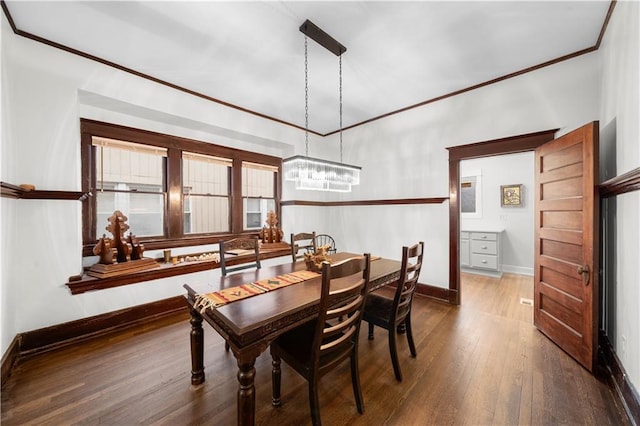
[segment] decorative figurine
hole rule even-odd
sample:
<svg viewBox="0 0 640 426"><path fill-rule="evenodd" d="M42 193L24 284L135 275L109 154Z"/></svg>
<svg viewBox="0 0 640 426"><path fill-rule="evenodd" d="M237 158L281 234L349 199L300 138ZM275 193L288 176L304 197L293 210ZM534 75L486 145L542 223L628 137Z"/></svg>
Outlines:
<svg viewBox="0 0 640 426"><path fill-rule="evenodd" d="M103 264L111 264L116 263L117 259L117 249L112 246L112 240L103 233L103 236L94 247L93 250L94 255L101 257L98 263Z"/></svg>
<svg viewBox="0 0 640 426"><path fill-rule="evenodd" d="M282 230L277 227L278 219L276 213L272 210L267 213L267 218L265 222L268 226L263 227L260 233L260 237L264 243L281 243L284 234Z"/></svg>
<svg viewBox="0 0 640 426"><path fill-rule="evenodd" d="M124 238L124 233L129 229L129 225L126 222L128 218L120 211L116 210L108 219L109 224L105 229L112 233L115 247L118 253L117 260L119 262L125 262L131 260L130 255L132 251L132 247Z"/></svg>
<svg viewBox="0 0 640 426"><path fill-rule="evenodd" d="M143 244L139 243L137 237L130 232L127 238L127 243L131 246L133 250L131 254L131 260L138 260L143 258L144 246Z"/></svg>
<svg viewBox="0 0 640 426"><path fill-rule="evenodd" d="M93 249L93 253L100 257L99 261L87 270L88 275L100 278L115 276L159 267L159 264L153 259L143 257L144 245L139 242L136 236L131 233L125 238L124 233L130 228L126 222L127 218L121 211L117 210L108 218L109 225L105 229L112 234L112 239L103 235Z"/></svg>

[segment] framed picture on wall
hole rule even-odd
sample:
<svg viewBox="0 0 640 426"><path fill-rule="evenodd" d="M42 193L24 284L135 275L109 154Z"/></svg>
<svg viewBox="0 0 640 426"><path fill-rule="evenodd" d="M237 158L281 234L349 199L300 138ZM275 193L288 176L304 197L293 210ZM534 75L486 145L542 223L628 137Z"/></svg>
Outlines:
<svg viewBox="0 0 640 426"><path fill-rule="evenodd" d="M516 184L512 185L501 185L501 206L505 207L516 206L522 206L523 200L522 198L523 186L522 184Z"/></svg>

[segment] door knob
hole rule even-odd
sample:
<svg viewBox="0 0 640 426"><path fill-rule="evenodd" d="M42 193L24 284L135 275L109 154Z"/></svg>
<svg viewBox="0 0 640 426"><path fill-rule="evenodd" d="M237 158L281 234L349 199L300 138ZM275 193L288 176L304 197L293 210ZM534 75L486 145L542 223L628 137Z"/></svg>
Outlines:
<svg viewBox="0 0 640 426"><path fill-rule="evenodd" d="M577 269L577 273L584 276L583 277L583 278L585 285L589 285L590 275L590 270L588 265L583 265L585 266L578 266Z"/></svg>

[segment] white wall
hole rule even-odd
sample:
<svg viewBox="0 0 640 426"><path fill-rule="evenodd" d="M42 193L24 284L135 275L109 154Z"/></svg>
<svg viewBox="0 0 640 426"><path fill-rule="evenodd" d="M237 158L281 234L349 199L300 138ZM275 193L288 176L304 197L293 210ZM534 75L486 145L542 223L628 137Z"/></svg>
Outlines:
<svg viewBox="0 0 640 426"><path fill-rule="evenodd" d="M464 160L460 162L460 177L467 176L472 172L481 171L482 208L481 217L477 218L467 218L462 214L461 221L461 230L470 229L504 229L502 240L502 271L529 275L533 275L534 249L534 152L528 152ZM522 198L523 204L518 207L501 207L501 200L500 185L523 184Z"/></svg>
<svg viewBox="0 0 640 426"><path fill-rule="evenodd" d="M362 166L361 185L355 187L351 194L332 195L332 199L368 199L448 197L448 154L447 147L558 128L561 135L598 118L600 68L598 53L582 56L514 78L344 131L344 162ZM449 286L448 202L441 204L389 206L339 207L324 208L325 225L347 246L339 246L354 252L367 252L392 258L400 259L400 247L421 240L425 242L427 255L419 282L445 288ZM336 159L339 154L338 138L333 136L323 143L323 157ZM296 212L307 212L312 208L298 207ZM283 223L288 224L288 215Z"/></svg>
<svg viewBox="0 0 640 426"><path fill-rule="evenodd" d="M614 125L613 137L601 137L601 160L605 161L608 154L614 153L617 171L607 170L609 163L603 165L603 175L608 178L633 170L640 165L639 97L640 87L640 2L617 2L617 4L601 46L602 74L601 84L602 96L600 115L601 129ZM605 289L607 294L614 296L615 300L614 318L607 331L611 342L630 379L636 390L640 389L640 309L640 287L638 283L638 266L640 262L640 193L636 191L618 196L615 201L617 213L615 219L616 236L615 282Z"/></svg>
<svg viewBox="0 0 640 426"><path fill-rule="evenodd" d="M39 189L80 191L80 118L88 118L201 140L282 157L292 155L296 149L289 141L303 141L303 133L299 130L197 98L13 34L2 13L2 135L0 180L13 184L32 183ZM204 272L73 296L65 285L69 277L82 272L81 242L81 203L76 201L42 200L20 200L1 198L2 298L1 302L2 328L1 346L3 354L17 333L23 332L183 294L182 284L216 279L218 271Z"/></svg>

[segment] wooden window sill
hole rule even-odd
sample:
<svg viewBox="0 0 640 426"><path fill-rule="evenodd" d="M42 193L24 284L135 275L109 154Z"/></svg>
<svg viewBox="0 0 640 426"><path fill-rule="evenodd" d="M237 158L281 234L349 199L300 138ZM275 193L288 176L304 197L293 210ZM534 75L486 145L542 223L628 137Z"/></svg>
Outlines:
<svg viewBox="0 0 640 426"><path fill-rule="evenodd" d="M219 268L219 263L212 260L208 260L184 262L173 264L158 260L158 268L128 273L112 277L102 278L93 277L85 274L74 279L72 276L66 284L69 288L72 295L80 294L85 292L105 289L175 276L215 269ZM290 249L281 246L275 249L270 249L261 247L260 260L286 256L290 256ZM241 263L243 256L239 256L227 262L228 266L237 263Z"/></svg>

